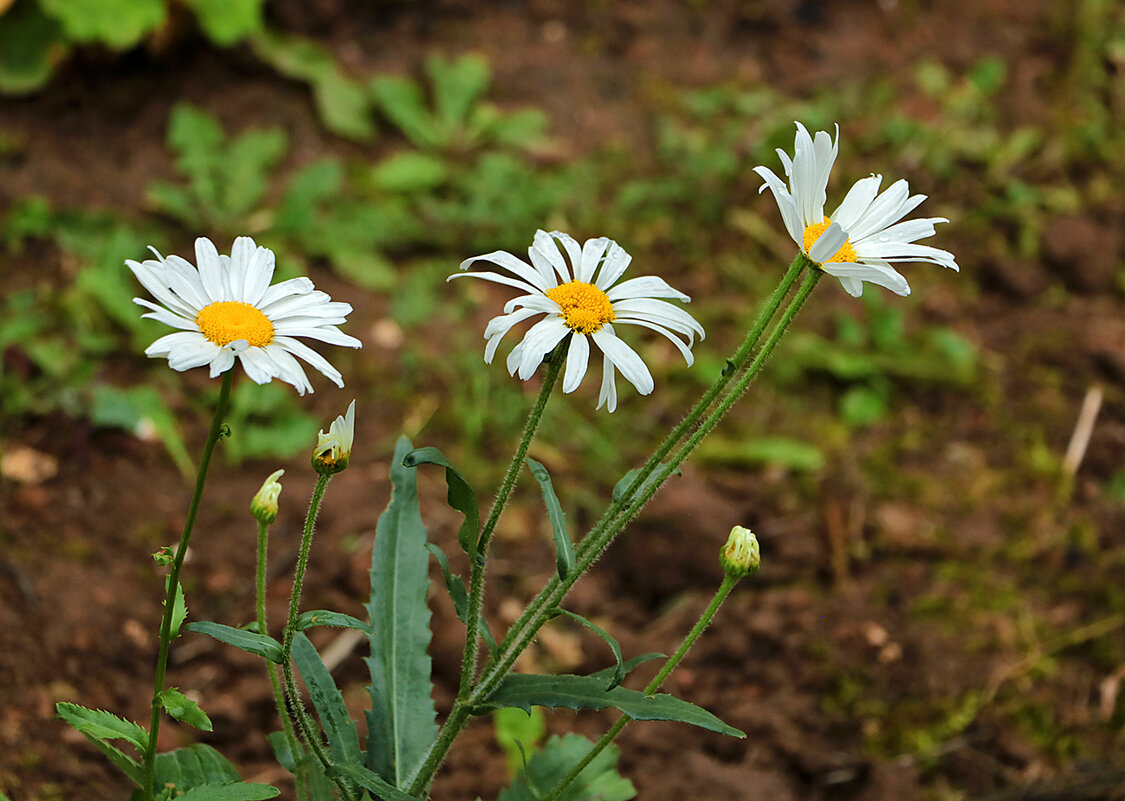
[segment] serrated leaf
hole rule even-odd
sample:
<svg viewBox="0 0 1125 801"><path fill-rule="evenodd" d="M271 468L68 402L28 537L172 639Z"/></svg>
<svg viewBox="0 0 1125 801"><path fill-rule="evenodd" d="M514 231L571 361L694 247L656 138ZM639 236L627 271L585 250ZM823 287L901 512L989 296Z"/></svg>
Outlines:
<svg viewBox="0 0 1125 801"><path fill-rule="evenodd" d="M554 489L548 472L542 464L528 456L525 461L540 486L556 546L556 567L559 578L565 580L574 566L575 560L574 547L567 528L566 517ZM620 663L620 655L618 651L618 660Z"/></svg>
<svg viewBox="0 0 1125 801"><path fill-rule="evenodd" d="M170 629L170 635L173 639L179 636L180 631L187 614L186 602L184 593L182 583L177 583L174 598ZM171 576L167 576L165 581L166 593L166 598L168 585L171 580Z"/></svg>
<svg viewBox="0 0 1125 801"><path fill-rule="evenodd" d="M282 645L270 636L209 621L201 621L186 625L186 630L206 635L249 653L264 657L270 661L278 664L282 662Z"/></svg>
<svg viewBox="0 0 1125 801"><path fill-rule="evenodd" d="M264 799L274 798L280 794L280 789L265 784L242 782L238 782L222 785L207 785L195 787L176 797L177 801L260 801Z"/></svg>
<svg viewBox="0 0 1125 801"><path fill-rule="evenodd" d="M364 631L368 631L368 624L350 615L343 613L326 610L311 610L302 613L297 617L296 628L299 633L313 627L324 626L342 628L349 628Z"/></svg>
<svg viewBox="0 0 1125 801"><path fill-rule="evenodd" d="M431 696L431 659L426 650L432 637L429 627L430 611L425 600L429 583L425 528L420 514L415 470L402 465L412 447L408 438L399 438L391 464L392 495L388 507L379 518L372 555L370 600L366 606L371 627L369 665L372 706L368 714L367 765L386 781L398 788L417 770L437 732L436 713Z"/></svg>
<svg viewBox="0 0 1125 801"><path fill-rule="evenodd" d="M616 484L612 493L612 499L615 503L623 497L635 479L641 472L640 468L628 470ZM638 497L652 486L658 476L667 465L661 462L638 488L633 497ZM681 475L681 471L677 468L669 476L676 476Z"/></svg>
<svg viewBox="0 0 1125 801"><path fill-rule="evenodd" d="M134 46L148 33L164 23L166 8L162 0L38 0L43 11L60 22L68 39L77 42L100 42L119 51Z"/></svg>
<svg viewBox="0 0 1125 801"><path fill-rule="evenodd" d="M210 720L197 703L186 696L174 687L163 690L161 694L161 702L166 712L174 719L208 732L212 731L213 727Z"/></svg>
<svg viewBox="0 0 1125 801"><path fill-rule="evenodd" d="M223 47L232 45L254 32L261 30L264 24L262 12L264 0L186 0L195 13L201 27L209 39L216 44Z"/></svg>
<svg viewBox="0 0 1125 801"><path fill-rule="evenodd" d="M569 734L564 737L552 737L539 752L535 754L509 787L501 791L497 801L542 801L594 747L594 743L576 734ZM605 749L579 774L558 799L558 801L627 801L637 795L633 785L618 773L616 768L619 752L617 746L611 745Z"/></svg>
<svg viewBox="0 0 1125 801"><path fill-rule="evenodd" d="M44 86L50 79L54 66L65 57L69 49L62 37L62 29L57 21L43 14L39 6L32 2L24 2L18 4L7 12L0 23L0 93L16 95L30 93Z"/></svg>
<svg viewBox="0 0 1125 801"><path fill-rule="evenodd" d="M605 630L586 618L571 611L560 608L555 608L553 613L564 615L579 623L603 639L610 648L615 659L615 665L609 669L611 672L608 685L604 688L609 691L621 684L625 677L625 668L620 646L616 639Z"/></svg>
<svg viewBox="0 0 1125 801"><path fill-rule="evenodd" d="M467 623L469 597L462 578L452 573L447 559L444 553L436 544L427 543L426 547L438 562L446 587L454 606L457 617L463 623ZM478 629L482 638L492 654L498 652L498 646L482 613L478 625Z"/></svg>
<svg viewBox="0 0 1125 801"><path fill-rule="evenodd" d="M103 740L124 739L143 753L147 749L148 731L139 724L124 719L104 710L94 710L69 702L58 702L55 708L60 717L74 728L86 735Z"/></svg>
<svg viewBox="0 0 1125 801"><path fill-rule="evenodd" d="M367 790L371 791L375 797L383 801L420 801L415 797L410 795L390 784L372 771L359 765L351 764L338 764L331 767L327 772L330 777L341 777L352 781Z"/></svg>
<svg viewBox="0 0 1125 801"><path fill-rule="evenodd" d="M341 693L310 640L301 632L293 638L292 655L296 666L307 688L324 730L330 751L335 759L342 762L362 763L363 758L354 721L350 718Z"/></svg>
<svg viewBox="0 0 1125 801"><path fill-rule="evenodd" d="M462 548L471 558L475 556L478 544L477 539L480 532L479 508L475 495L469 483L436 447L424 447L412 451L403 457L402 464L408 468L414 468L421 464L432 464L444 467L447 486L447 502L450 507L462 513L464 520L458 532L458 541Z"/></svg>
<svg viewBox="0 0 1125 801"><path fill-rule="evenodd" d="M507 677L488 698L473 709L476 714L502 707L514 707L527 710L536 705L554 708L593 709L615 708L636 720L664 720L688 723L712 731L744 738L744 733L726 724L706 710L682 700L666 694L649 695L619 686L606 692L604 677L571 675L513 674Z"/></svg>

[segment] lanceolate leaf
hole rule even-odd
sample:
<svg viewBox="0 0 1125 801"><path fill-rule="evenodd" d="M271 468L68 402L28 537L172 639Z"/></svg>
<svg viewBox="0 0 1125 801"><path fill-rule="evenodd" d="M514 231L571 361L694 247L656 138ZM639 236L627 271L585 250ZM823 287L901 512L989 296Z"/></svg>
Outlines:
<svg viewBox="0 0 1125 801"><path fill-rule="evenodd" d="M333 765L328 772L330 776L347 778L373 793L375 797L381 801L418 801L418 799L391 785L370 770L358 765L343 764L341 765Z"/></svg>
<svg viewBox="0 0 1125 801"><path fill-rule="evenodd" d="M124 739L143 752L147 748L148 736L147 730L138 724L121 718L103 710L92 710L73 703L61 702L56 705L57 712L66 722L79 731L89 736L104 740Z"/></svg>
<svg viewBox="0 0 1125 801"><path fill-rule="evenodd" d="M499 793L498 801L537 801L548 796L557 784L568 775L571 769L589 753L594 744L585 738L575 734L569 734L564 737L552 737L542 750L534 755L508 788ZM636 792L631 782L618 774L616 768L619 749L611 745L595 758L575 779L560 797L558 801L586 801L591 798L600 801L626 801L636 796Z"/></svg>
<svg viewBox="0 0 1125 801"><path fill-rule="evenodd" d="M177 801L259 801L276 797L281 793L277 788L265 784L242 782L242 781L223 785L206 785L193 788L176 797Z"/></svg>
<svg viewBox="0 0 1125 801"><path fill-rule="evenodd" d="M298 631L304 631L310 628L321 626L356 629L362 631L367 631L368 624L352 616L342 613L326 610L312 610L301 613L298 617L296 625Z"/></svg>
<svg viewBox="0 0 1125 801"><path fill-rule="evenodd" d="M176 688L168 688L162 691L161 700L165 711L173 718L205 731L212 731L212 723L196 702L186 696Z"/></svg>
<svg viewBox="0 0 1125 801"><path fill-rule="evenodd" d="M292 654L297 668L309 691L311 699L321 721L331 753L336 761L362 763L363 757L355 724L349 715L340 692L312 643L303 633L297 633L293 641Z"/></svg>
<svg viewBox="0 0 1125 801"><path fill-rule="evenodd" d="M611 670L608 686L604 688L609 691L621 684L625 676L625 672L621 649L616 639L605 630L582 616L561 608L555 608L554 612L568 617L584 626L602 638L610 648L615 658L615 666L609 669Z"/></svg>
<svg viewBox="0 0 1125 801"><path fill-rule="evenodd" d="M616 502L624 497L625 494L641 471L640 467L629 471L621 478L615 486L612 493L612 500ZM654 470L645 480L638 489L634 497L651 487L655 481L657 476L666 466L663 462L654 469ZM680 475L680 470L676 469L671 475Z"/></svg>
<svg viewBox="0 0 1125 801"><path fill-rule="evenodd" d="M516 707L527 710L534 705L556 708L564 707L576 710L613 707L637 720L664 720L688 723L712 731L744 738L744 733L724 723L706 710L667 694L649 695L619 686L610 691L605 690L605 676L511 674L503 681L488 699L473 710L477 713L503 707Z"/></svg>
<svg viewBox="0 0 1125 801"><path fill-rule="evenodd" d="M557 571L560 578L565 580L574 566L575 557L574 548L567 529L566 518L554 489L548 472L542 464L527 456L525 460L533 475L540 485L556 545L556 557Z"/></svg>
<svg viewBox="0 0 1125 801"><path fill-rule="evenodd" d="M207 635L227 644L256 655L264 657L272 662L280 664L282 660L282 653L281 644L269 636L209 621L202 621L189 624L185 627L189 631Z"/></svg>
<svg viewBox="0 0 1125 801"><path fill-rule="evenodd" d="M454 606L456 615L460 621L467 624L468 605L469 601L468 594L461 576L452 574L448 561L443 551L436 544L427 543L426 547L438 562L448 591ZM482 613L479 620L478 628L482 637L491 653L496 654L498 646Z"/></svg>
<svg viewBox="0 0 1125 801"><path fill-rule="evenodd" d="M477 540L480 530L479 509L475 494L467 481L436 447L427 447L414 450L407 454L402 461L403 465L412 468L422 464L435 464L445 468L447 487L447 504L464 515L464 520L458 532L458 542L471 558L476 554Z"/></svg>
<svg viewBox="0 0 1125 801"><path fill-rule="evenodd" d="M429 623L431 614L425 601L429 584L425 529L419 509L415 471L402 463L412 447L407 438L399 438L391 467L392 494L389 506L379 519L372 555L371 596L367 606L370 624L370 692L373 706L368 713L368 766L390 784L400 788L416 770L437 733L436 713L431 696L431 660L426 650L431 638Z"/></svg>

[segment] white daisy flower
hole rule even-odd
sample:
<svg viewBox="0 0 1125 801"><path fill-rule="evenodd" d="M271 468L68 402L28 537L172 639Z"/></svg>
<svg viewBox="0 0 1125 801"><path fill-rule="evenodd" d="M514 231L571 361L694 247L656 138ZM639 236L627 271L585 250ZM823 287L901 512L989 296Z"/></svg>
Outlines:
<svg viewBox="0 0 1125 801"><path fill-rule="evenodd" d="M198 268L179 256L164 257L152 249L157 258L138 263L127 259L126 264L158 303L136 297L133 301L151 311L141 317L154 319L181 330L161 337L144 351L150 358L167 357L170 368L180 371L209 364L212 379L232 368L237 357L249 378L260 385L278 378L294 386L300 395L314 390L296 356L304 360L342 388L342 376L326 359L297 338L307 338L358 349L363 343L337 329L352 310L350 303L332 302L328 294L315 290L310 278L301 277L270 285L275 269L275 254L247 237L236 238L230 256L220 255L211 241L201 236L194 242Z"/></svg>
<svg viewBox="0 0 1125 801"><path fill-rule="evenodd" d="M788 188L770 168L759 166L754 169L765 181L760 190L771 189L782 214L788 232L804 253L827 273L837 277L847 292L858 298L862 293L865 280L904 296L911 292L907 281L891 264L900 262L926 261L959 271L952 253L914 242L935 234L934 223L949 222L944 218L923 218L899 222L926 199L925 195L910 195L907 180L899 180L879 194L882 175L872 175L856 182L833 213L827 217L824 213L827 183L838 151L838 125L835 142L825 131L817 132L814 139L801 123L797 122L794 157L778 149L789 183Z"/></svg>
<svg viewBox="0 0 1125 801"><path fill-rule="evenodd" d="M508 252L498 251L464 260L459 267L464 270L477 261L489 261L501 267L506 273L487 271L456 274L449 278L474 277L522 289L528 293L507 301L503 314L492 319L485 328L485 362L491 363L501 339L519 322L541 314L545 316L531 327L506 359L509 373L526 380L532 377L543 360L569 335L562 391L570 393L579 386L587 371L591 339L604 355L598 408L605 404L611 413L617 406L615 371L619 370L640 394L648 395L655 388L652 376L640 356L615 333L614 325L638 325L661 333L676 345L690 366L694 361L691 351L696 333L703 339L704 329L694 318L664 298L690 302L690 298L657 277L645 276L618 282L632 259L617 243L605 237L587 240L582 246L566 233L537 231L529 251L530 265Z"/></svg>
<svg viewBox="0 0 1125 801"><path fill-rule="evenodd" d="M315 472L332 474L341 471L348 466L354 441L355 402L353 399L345 415L337 416L331 424L328 432L319 431L317 443L313 451L312 460Z"/></svg>

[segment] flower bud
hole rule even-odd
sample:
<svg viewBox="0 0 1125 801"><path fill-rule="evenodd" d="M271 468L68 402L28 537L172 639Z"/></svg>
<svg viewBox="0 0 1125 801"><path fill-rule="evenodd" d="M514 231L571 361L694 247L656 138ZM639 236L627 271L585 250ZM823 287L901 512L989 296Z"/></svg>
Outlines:
<svg viewBox="0 0 1125 801"><path fill-rule="evenodd" d="M278 513L278 499L282 488L278 480L285 470L277 470L268 477L251 501L250 508L252 515L260 522L268 525L276 520Z"/></svg>
<svg viewBox="0 0 1125 801"><path fill-rule="evenodd" d="M329 432L319 431L317 444L313 451L312 462L314 469L318 474L329 475L342 471L348 466L354 438L355 401L353 400L344 416L339 416L331 423Z"/></svg>
<svg viewBox="0 0 1125 801"><path fill-rule="evenodd" d="M732 529L726 544L720 549L720 562L726 574L734 578L738 579L758 571L760 564L759 544L755 534L747 528L735 525Z"/></svg>

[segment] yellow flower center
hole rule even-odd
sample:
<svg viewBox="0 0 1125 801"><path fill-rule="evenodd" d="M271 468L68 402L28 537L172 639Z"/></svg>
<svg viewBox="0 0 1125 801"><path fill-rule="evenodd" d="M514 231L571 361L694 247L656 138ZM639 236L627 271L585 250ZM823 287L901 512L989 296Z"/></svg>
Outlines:
<svg viewBox="0 0 1125 801"><path fill-rule="evenodd" d="M572 281L547 291L546 296L558 304L561 308L566 326L576 333L589 334L599 331L605 324L615 320L615 315L612 304L605 292L592 284L579 281Z"/></svg>
<svg viewBox="0 0 1125 801"><path fill-rule="evenodd" d="M272 342L274 335L274 327L265 314L251 304L235 301L214 302L201 310L197 316L195 321L206 338L217 345L225 346L237 340L246 340L252 347L264 347Z"/></svg>
<svg viewBox="0 0 1125 801"><path fill-rule="evenodd" d="M805 253L809 252L812 246L831 224L830 218L825 217L823 222L811 225L805 228L803 235L803 246ZM821 263L829 263L834 262L853 263L857 261L857 252L848 239L835 254Z"/></svg>

